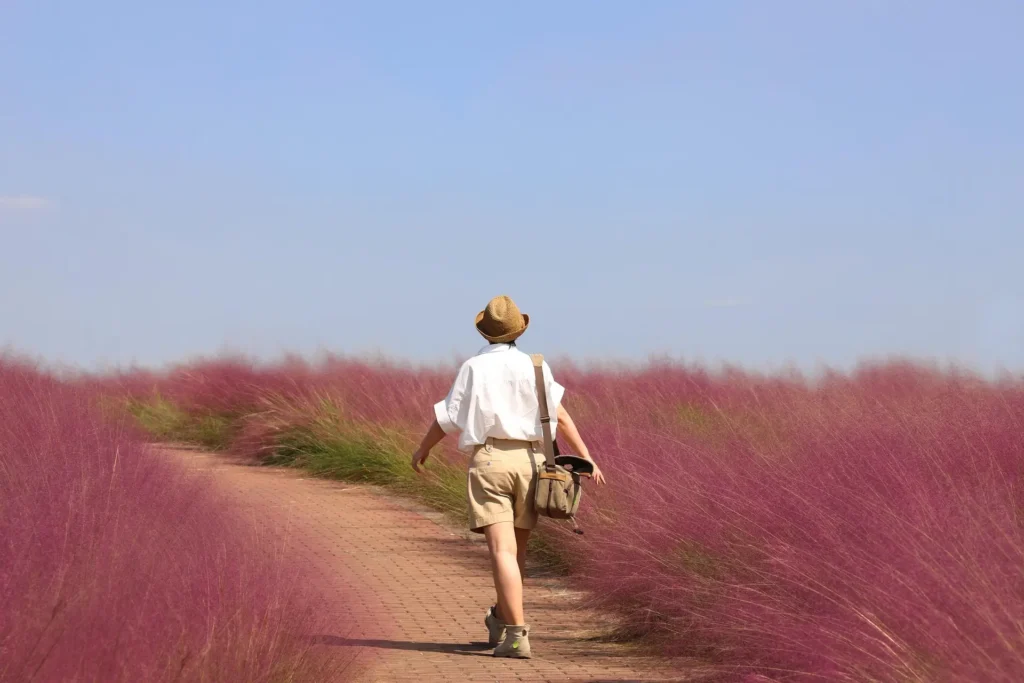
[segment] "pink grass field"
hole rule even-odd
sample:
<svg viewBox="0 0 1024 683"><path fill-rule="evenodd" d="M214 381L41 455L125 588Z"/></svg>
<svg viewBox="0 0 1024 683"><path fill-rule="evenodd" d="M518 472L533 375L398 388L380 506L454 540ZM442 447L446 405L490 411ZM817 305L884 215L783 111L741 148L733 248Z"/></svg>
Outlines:
<svg viewBox="0 0 1024 683"><path fill-rule="evenodd" d="M1018 380L986 381L965 372L943 371L907 363L866 366L850 375L830 373L812 381L795 375L761 376L733 370L715 373L674 365L585 370L554 362L556 377L567 387L566 404L612 484L601 490L588 486L580 521L587 534L575 537L559 525L548 525L596 605L620 612L630 632L644 634L667 653L699 658L726 680L997 682L1024 681L1024 538L1021 515L1024 494L1024 385ZM142 398L154 392L195 414L229 414L238 426L235 449L258 454L274 405L289 404L297 415L328 398L341 407L345 421L407 433L410 448L431 419L430 405L444 396L455 369L424 370L387 364L330 359L314 365L293 359L265 367L227 358L194 363L161 374L133 373L106 380L108 387Z"/></svg>
<svg viewBox="0 0 1024 683"><path fill-rule="evenodd" d="M0 681L101 681L105 682L196 681L226 682L321 680L333 663L313 657L303 639L316 624L299 587L306 582L302 572L207 483L182 468L180 462L149 448L109 415L100 415L96 391L56 379L27 364L0 357L0 565Z"/></svg>

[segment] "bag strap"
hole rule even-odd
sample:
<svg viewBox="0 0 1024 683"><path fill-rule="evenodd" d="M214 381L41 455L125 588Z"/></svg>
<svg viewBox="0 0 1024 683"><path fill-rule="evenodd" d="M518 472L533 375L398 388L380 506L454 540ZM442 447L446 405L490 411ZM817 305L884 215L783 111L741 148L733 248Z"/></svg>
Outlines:
<svg viewBox="0 0 1024 683"><path fill-rule="evenodd" d="M534 365L541 423L544 437L544 450L547 470L552 471L556 468L554 457L554 449L546 391L546 387L543 375L543 364L544 358L542 354L532 354L531 357Z"/></svg>

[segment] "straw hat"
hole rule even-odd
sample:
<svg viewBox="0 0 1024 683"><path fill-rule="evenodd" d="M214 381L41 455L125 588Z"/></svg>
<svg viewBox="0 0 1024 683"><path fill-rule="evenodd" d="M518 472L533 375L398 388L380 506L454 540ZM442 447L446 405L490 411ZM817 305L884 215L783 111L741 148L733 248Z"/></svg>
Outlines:
<svg viewBox="0 0 1024 683"><path fill-rule="evenodd" d="M521 313L514 301L507 296L502 295L494 298L488 303L486 308L476 316L476 328L483 337L492 343L506 343L515 340L527 329L529 322L529 316Z"/></svg>

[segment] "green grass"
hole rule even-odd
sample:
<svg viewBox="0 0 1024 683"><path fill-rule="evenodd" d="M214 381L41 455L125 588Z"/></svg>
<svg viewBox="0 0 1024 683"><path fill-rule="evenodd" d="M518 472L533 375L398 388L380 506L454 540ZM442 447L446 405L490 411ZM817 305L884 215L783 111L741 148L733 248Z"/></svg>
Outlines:
<svg viewBox="0 0 1024 683"><path fill-rule="evenodd" d="M185 412L169 401L158 396L146 401L132 400L126 401L126 409L144 431L160 440L195 444L213 450L225 450L230 443L235 427L232 417L210 413L195 415Z"/></svg>
<svg viewBox="0 0 1024 683"><path fill-rule="evenodd" d="M271 455L263 461L267 464L285 465L305 469L315 476L354 482L374 484L417 499L442 512L454 515L465 512L465 474L454 466L440 458L432 458L425 474L417 475L410 465L411 454L400 448L401 438L362 433L356 428L337 427L327 434L318 429L295 427L281 435Z"/></svg>

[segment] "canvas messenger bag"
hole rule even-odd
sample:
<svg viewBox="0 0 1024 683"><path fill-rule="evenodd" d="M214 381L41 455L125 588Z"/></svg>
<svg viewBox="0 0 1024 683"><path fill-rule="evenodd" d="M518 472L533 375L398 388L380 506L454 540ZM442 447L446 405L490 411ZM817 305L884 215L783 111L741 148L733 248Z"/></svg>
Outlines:
<svg viewBox="0 0 1024 683"><path fill-rule="evenodd" d="M536 509L539 515L557 519L573 519L578 509L582 495L581 476L590 476L593 470L593 463L581 457L570 455L555 456L549 410L543 373L543 356L535 353L532 357L535 370L541 422L543 431L545 462L539 469L536 476L536 494L535 499ZM571 470L562 465L568 465Z"/></svg>

